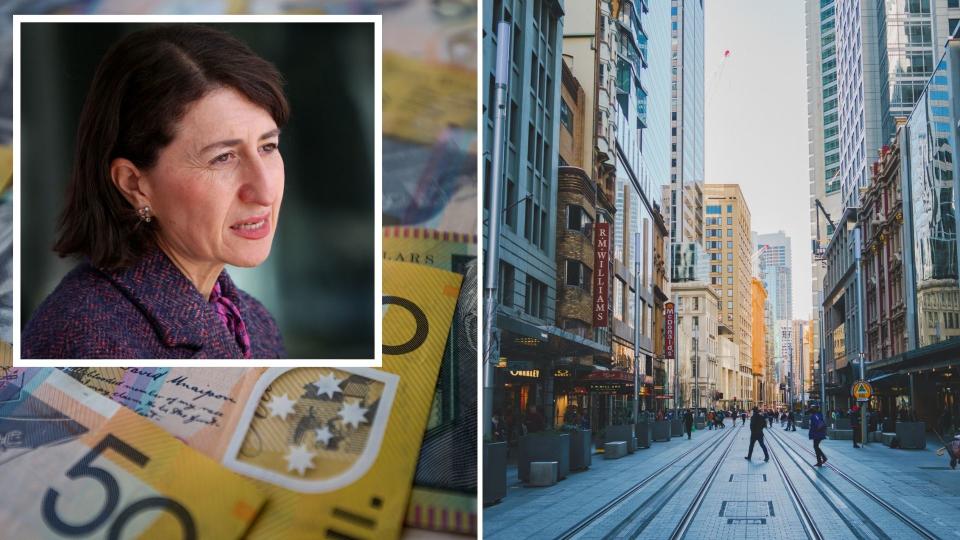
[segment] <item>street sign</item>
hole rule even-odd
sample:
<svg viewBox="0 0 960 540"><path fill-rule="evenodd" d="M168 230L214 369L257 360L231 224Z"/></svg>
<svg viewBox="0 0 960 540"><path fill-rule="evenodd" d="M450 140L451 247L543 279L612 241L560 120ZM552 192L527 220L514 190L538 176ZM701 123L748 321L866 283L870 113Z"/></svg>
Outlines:
<svg viewBox="0 0 960 540"><path fill-rule="evenodd" d="M864 380L858 380L853 383L851 390L852 396L857 399L858 402L865 402L869 400L873 393L871 384Z"/></svg>
<svg viewBox="0 0 960 540"><path fill-rule="evenodd" d="M667 302L664 307L665 313L664 328L665 348L664 359L675 359L675 305L671 302Z"/></svg>

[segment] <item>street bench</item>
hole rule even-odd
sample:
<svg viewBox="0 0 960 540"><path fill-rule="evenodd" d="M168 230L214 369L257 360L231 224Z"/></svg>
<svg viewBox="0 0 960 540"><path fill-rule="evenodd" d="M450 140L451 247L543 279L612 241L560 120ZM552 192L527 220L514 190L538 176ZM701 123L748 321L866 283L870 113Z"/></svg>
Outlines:
<svg viewBox="0 0 960 540"><path fill-rule="evenodd" d="M530 462L530 469L528 486L537 487L548 487L556 484L558 475L558 462L554 461L542 461L538 462Z"/></svg>
<svg viewBox="0 0 960 540"><path fill-rule="evenodd" d="M616 459L624 457L627 453L627 441L614 441L612 442L607 442L604 446L604 459Z"/></svg>

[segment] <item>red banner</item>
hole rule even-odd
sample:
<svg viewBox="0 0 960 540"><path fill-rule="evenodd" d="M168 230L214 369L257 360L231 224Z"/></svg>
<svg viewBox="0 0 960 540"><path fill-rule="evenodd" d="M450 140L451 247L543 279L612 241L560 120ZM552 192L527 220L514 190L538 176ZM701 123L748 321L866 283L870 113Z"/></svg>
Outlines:
<svg viewBox="0 0 960 540"><path fill-rule="evenodd" d="M664 326L665 348L664 359L675 359L675 305L671 302L667 302L665 305L665 319Z"/></svg>
<svg viewBox="0 0 960 540"><path fill-rule="evenodd" d="M593 323L594 327L604 327L608 326L609 267L609 239L610 223L594 223L595 256L593 278L594 302L594 310Z"/></svg>

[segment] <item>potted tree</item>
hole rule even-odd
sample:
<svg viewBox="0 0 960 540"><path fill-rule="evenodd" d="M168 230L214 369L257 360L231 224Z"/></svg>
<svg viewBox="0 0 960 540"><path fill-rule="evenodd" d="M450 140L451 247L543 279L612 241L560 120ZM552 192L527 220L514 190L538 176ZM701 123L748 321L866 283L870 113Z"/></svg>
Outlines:
<svg viewBox="0 0 960 540"><path fill-rule="evenodd" d="M506 496L507 464L507 441L493 441L487 436L484 441L483 456L483 475L484 497L483 504L487 506L495 504Z"/></svg>
<svg viewBox="0 0 960 540"><path fill-rule="evenodd" d="M538 461L556 461L558 465L558 480L562 480L569 474L570 466L570 458L571 438L570 434L552 430L546 430L527 434L519 439L518 458L518 476L521 481L528 482L529 478L530 463Z"/></svg>
<svg viewBox="0 0 960 540"><path fill-rule="evenodd" d="M574 471L585 470L591 465L592 455L591 431L588 429L583 429L578 425L574 423L565 423L561 428L561 432L566 433L570 436L570 457L569 470Z"/></svg>

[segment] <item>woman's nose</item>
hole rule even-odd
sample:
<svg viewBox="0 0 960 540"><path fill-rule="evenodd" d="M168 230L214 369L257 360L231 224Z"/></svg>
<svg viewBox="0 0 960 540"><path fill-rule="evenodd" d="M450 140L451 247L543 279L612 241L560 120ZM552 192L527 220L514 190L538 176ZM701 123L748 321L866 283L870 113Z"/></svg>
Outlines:
<svg viewBox="0 0 960 540"><path fill-rule="evenodd" d="M267 206L274 202L278 188L282 183L283 170L281 165L279 170L274 166L269 165L265 160L272 159L279 159L279 156L264 157L256 153L253 158L246 160L245 166L242 172L243 177L239 195L243 202L252 203Z"/></svg>

